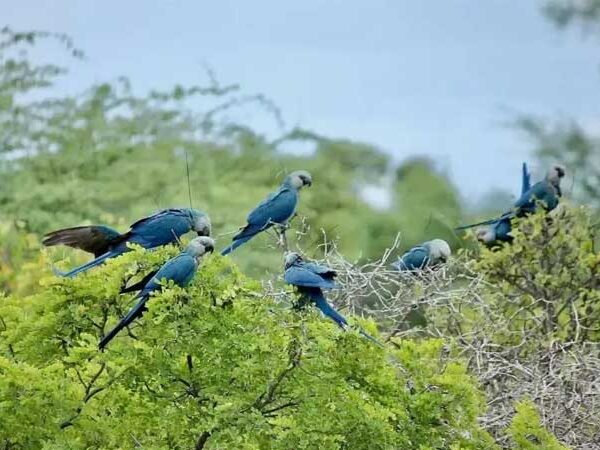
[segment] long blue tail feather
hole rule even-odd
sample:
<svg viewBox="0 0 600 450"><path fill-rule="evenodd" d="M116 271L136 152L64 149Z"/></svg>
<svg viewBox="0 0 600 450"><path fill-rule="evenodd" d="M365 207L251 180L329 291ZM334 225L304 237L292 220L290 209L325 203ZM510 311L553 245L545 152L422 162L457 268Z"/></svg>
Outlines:
<svg viewBox="0 0 600 450"><path fill-rule="evenodd" d="M333 321L341 328L345 331L348 327L348 322L342 315L329 305L322 292L320 290L316 292L310 292L309 295L315 303L317 307L322 313ZM358 328L359 333L364 337L370 341L374 343L380 347L384 348L383 344L360 328Z"/></svg>
<svg viewBox="0 0 600 450"><path fill-rule="evenodd" d="M489 225L490 225L498 221L498 218L494 218L496 219L491 219L477 223L472 224L468 225L465 225L455 228L456 231L458 231L473 228L478 226Z"/></svg>
<svg viewBox="0 0 600 450"><path fill-rule="evenodd" d="M144 294L144 295L135 296L140 299L138 302L128 313L107 335L103 337L99 344L99 349L104 349L108 344L122 329L126 327L137 317L141 316L145 308L145 304L149 297L148 294Z"/></svg>
<svg viewBox="0 0 600 450"><path fill-rule="evenodd" d="M120 253L115 252L111 251L104 254L95 259L88 262L67 272L62 272L54 268L53 269L54 273L59 276L71 278L94 267L98 266L105 262L106 260L119 255Z"/></svg>
<svg viewBox="0 0 600 450"><path fill-rule="evenodd" d="M382 348L385 348L384 344L379 341L375 338L371 336L363 330L359 328L359 333L364 337L378 346Z"/></svg>
<svg viewBox="0 0 600 450"><path fill-rule="evenodd" d="M232 252L237 248L255 236L253 235L248 235L250 236L245 236L238 239L235 239L232 244L225 248L221 253L222 256L225 256Z"/></svg>

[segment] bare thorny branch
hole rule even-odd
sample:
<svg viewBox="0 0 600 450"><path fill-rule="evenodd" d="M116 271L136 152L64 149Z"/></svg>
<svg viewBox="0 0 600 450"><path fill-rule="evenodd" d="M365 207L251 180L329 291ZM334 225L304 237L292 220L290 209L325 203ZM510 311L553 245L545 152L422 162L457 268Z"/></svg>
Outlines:
<svg viewBox="0 0 600 450"><path fill-rule="evenodd" d="M338 252L335 243L323 238L322 249L324 256L317 262L336 269L341 289L328 293L329 300L342 311L375 319L387 340L406 339L441 338L454 345L450 358L467 362L470 372L478 377L487 395L489 409L480 420L483 427L492 433L500 444L509 445L504 432L514 416L514 403L525 398L534 401L540 411L542 423L564 443L576 450L600 450L600 343L586 340L586 333L593 330L580 315L574 304L580 293L562 295L560 305L555 305L544 288L538 286L530 279L510 279L510 274L503 274L509 282L513 282L518 295L506 295L497 292L498 288L473 270L466 255L459 255L443 267L418 273L400 273L391 265L400 245L399 236L378 260L361 263L349 261ZM287 304L291 303L290 293L276 280L265 281L265 295ZM566 339L539 337L553 336L559 314L569 310L572 324ZM593 289L599 282L589 279L588 287ZM299 241L296 245L302 254Z"/></svg>

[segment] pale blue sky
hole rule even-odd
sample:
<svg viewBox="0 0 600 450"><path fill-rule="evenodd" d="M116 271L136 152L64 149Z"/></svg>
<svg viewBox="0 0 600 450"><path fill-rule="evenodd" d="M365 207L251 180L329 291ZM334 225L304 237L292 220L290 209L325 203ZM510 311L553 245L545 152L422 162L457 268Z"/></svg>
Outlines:
<svg viewBox="0 0 600 450"><path fill-rule="evenodd" d="M277 1L273 0L235 1L149 1L6 0L0 4L0 20L16 29L44 29L69 33L89 58L70 75L68 88L74 90L121 75L128 76L138 91L180 83L202 83L204 79L202 63L212 66L222 83L240 83L247 92L262 92L281 106L287 126L299 125L333 137L344 137L373 143L401 160L413 154L426 154L440 160L459 185L464 196L472 199L492 187L518 190L520 165L531 145L518 133L502 125L519 113L532 113L550 117L576 117L588 126L600 129L599 41L586 40L577 32L560 33L539 12L540 2L532 0L415 0ZM273 124L261 117L250 119L260 128L271 132Z"/></svg>

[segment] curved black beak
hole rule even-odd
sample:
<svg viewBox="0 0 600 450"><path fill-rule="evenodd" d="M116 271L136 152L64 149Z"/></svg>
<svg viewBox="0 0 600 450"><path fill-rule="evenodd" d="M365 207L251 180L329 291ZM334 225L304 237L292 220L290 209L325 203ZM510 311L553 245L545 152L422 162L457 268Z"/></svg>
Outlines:
<svg viewBox="0 0 600 450"><path fill-rule="evenodd" d="M206 236L204 237L210 237L210 231L211 231L209 227L206 227L202 229L198 231L197 230L197 235L200 237Z"/></svg>

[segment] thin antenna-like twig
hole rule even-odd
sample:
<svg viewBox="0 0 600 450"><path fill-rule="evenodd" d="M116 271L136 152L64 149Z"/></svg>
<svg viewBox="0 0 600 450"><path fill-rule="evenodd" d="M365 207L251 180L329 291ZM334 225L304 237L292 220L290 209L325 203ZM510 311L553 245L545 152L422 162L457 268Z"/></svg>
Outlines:
<svg viewBox="0 0 600 450"><path fill-rule="evenodd" d="M433 215L434 214L430 213L428 219L427 223L424 229L424 233L426 236L427 231L432 223Z"/></svg>
<svg viewBox="0 0 600 450"><path fill-rule="evenodd" d="M190 174L188 156L187 147L185 150L184 148L185 154L186 168L187 180L188 194L189 198L190 208L193 208L191 191Z"/></svg>

